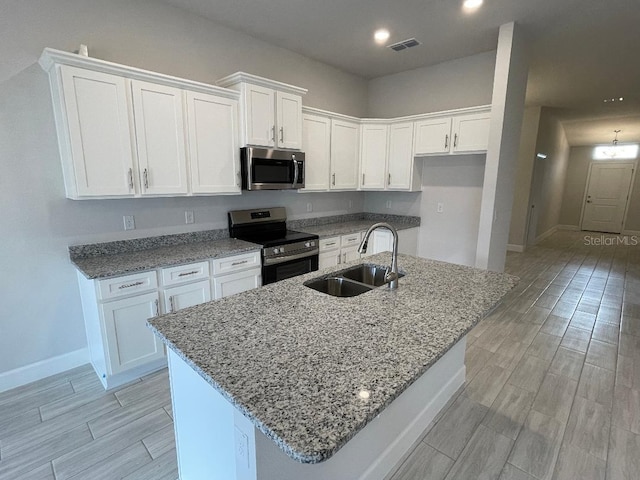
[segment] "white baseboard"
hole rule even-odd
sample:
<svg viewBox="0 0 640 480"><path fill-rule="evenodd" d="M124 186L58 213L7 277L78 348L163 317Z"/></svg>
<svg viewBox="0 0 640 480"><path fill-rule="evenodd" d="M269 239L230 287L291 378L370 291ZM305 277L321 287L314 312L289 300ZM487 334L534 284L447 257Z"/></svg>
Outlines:
<svg viewBox="0 0 640 480"><path fill-rule="evenodd" d="M552 235L553 234L558 230L558 226L553 227L542 234L536 237L535 244L536 242L536 244Z"/></svg>
<svg viewBox="0 0 640 480"><path fill-rule="evenodd" d="M640 236L640 231L632 230L624 230L620 233L623 235Z"/></svg>
<svg viewBox="0 0 640 480"><path fill-rule="evenodd" d="M523 245L511 244L507 244L507 251L522 253L525 251L525 246Z"/></svg>
<svg viewBox="0 0 640 480"><path fill-rule="evenodd" d="M8 371L0 374L0 392L15 388L82 365L89 363L90 360L88 348L84 348L61 355Z"/></svg>
<svg viewBox="0 0 640 480"><path fill-rule="evenodd" d="M580 227L576 225L558 225L556 230L575 231L580 231Z"/></svg>

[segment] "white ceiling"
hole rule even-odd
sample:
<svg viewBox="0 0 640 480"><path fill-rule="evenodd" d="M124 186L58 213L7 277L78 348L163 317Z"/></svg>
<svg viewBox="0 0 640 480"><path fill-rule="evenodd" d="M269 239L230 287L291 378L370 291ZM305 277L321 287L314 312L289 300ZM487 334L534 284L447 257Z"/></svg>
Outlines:
<svg viewBox="0 0 640 480"><path fill-rule="evenodd" d="M289 49L365 78L373 78L496 49L499 25L516 20L529 36L532 52L527 104L554 107L562 119L572 120L567 132L570 144L583 144L598 136L609 139L615 127L623 129L623 135L634 132L635 137L627 140L640 141L640 128L628 116L640 114L640 0L488 0L475 14L464 14L459 0L164 0L172 5L183 8L276 45ZM373 30L384 26L391 31L390 44L413 36L424 44L398 53L372 42ZM587 120L590 134L580 133L579 120ZM604 97L625 97L622 103L603 103ZM627 116L624 128L611 117Z"/></svg>

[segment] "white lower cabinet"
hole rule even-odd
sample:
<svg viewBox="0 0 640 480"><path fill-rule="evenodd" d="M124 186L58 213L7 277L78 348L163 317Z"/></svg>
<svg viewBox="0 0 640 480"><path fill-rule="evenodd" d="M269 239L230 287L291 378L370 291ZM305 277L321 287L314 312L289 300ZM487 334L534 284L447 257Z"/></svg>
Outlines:
<svg viewBox="0 0 640 480"><path fill-rule="evenodd" d="M223 275L213 277L213 282L214 298L219 299L240 293L255 288L260 287L262 283L261 270L260 268L254 268L249 270Z"/></svg>
<svg viewBox="0 0 640 480"><path fill-rule="evenodd" d="M146 326L147 319L157 315L159 311L159 301L157 292L152 292L123 299L106 302L100 305L100 312L103 322L106 338L108 375L114 375L164 358L164 345Z"/></svg>
<svg viewBox="0 0 640 480"><path fill-rule="evenodd" d="M211 294L211 287L208 279L192 283L178 286L163 290L164 313L172 313L180 310L189 307L210 301L212 299Z"/></svg>

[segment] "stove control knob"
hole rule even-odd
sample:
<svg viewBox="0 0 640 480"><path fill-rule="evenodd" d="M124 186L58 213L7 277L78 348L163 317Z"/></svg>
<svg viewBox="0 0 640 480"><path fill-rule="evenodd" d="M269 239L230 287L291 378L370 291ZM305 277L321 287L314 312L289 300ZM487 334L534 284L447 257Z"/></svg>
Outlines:
<svg viewBox="0 0 640 480"><path fill-rule="evenodd" d="M276 254L280 253L280 249L276 248L274 248L273 251L274 254Z"/></svg>
<svg viewBox="0 0 640 480"><path fill-rule="evenodd" d="M308 248L313 247L315 246L315 242L309 241L308 240L305 244L305 247Z"/></svg>

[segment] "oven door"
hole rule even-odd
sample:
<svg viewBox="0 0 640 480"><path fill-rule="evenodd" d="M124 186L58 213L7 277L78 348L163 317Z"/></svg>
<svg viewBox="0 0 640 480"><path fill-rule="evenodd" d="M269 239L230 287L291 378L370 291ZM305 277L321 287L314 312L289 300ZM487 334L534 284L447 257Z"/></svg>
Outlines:
<svg viewBox="0 0 640 480"><path fill-rule="evenodd" d="M262 281L263 285L276 282L282 280L307 273L318 270L319 258L318 254L307 256L307 257L291 260L276 264L263 266L262 269Z"/></svg>

